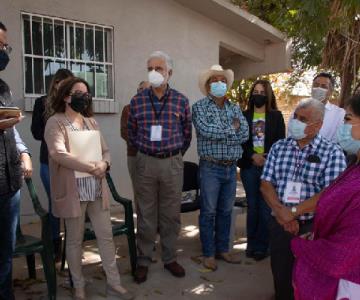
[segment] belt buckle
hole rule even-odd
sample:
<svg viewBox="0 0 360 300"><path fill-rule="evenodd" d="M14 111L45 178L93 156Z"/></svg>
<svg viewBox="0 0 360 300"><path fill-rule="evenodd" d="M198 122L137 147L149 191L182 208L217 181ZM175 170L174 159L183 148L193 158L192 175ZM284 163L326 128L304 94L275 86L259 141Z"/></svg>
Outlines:
<svg viewBox="0 0 360 300"><path fill-rule="evenodd" d="M156 154L156 157L160 159L162 159L163 158L165 154L164 153L163 153Z"/></svg>
<svg viewBox="0 0 360 300"><path fill-rule="evenodd" d="M219 165L226 166L226 161L224 160L218 160L217 162Z"/></svg>
<svg viewBox="0 0 360 300"><path fill-rule="evenodd" d="M222 164L226 166L230 166L234 163L233 162L229 160L226 160L221 163L224 163Z"/></svg>

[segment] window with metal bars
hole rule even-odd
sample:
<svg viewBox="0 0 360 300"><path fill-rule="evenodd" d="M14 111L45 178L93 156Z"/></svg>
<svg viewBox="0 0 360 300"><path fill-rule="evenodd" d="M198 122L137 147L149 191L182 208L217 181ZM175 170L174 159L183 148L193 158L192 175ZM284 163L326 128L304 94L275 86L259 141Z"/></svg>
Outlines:
<svg viewBox="0 0 360 300"><path fill-rule="evenodd" d="M59 68L66 68L72 71L74 75L83 78L89 83L93 97L98 100L114 100L113 77L113 27L70 20L36 14L22 12L23 59L24 69L24 91L25 97L36 97L44 94L48 91L51 80L53 76Z"/></svg>

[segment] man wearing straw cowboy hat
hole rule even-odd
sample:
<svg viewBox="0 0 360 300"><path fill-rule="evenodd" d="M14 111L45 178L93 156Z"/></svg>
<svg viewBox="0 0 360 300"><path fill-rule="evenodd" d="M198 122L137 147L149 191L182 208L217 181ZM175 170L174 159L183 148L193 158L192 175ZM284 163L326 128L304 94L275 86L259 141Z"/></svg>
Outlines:
<svg viewBox="0 0 360 300"><path fill-rule="evenodd" d="M231 217L236 191L236 161L241 158L243 150L241 146L248 138L248 125L238 105L230 103L226 97L227 91L231 88L234 78L233 70L225 70L219 65L213 65L210 69L201 73L199 79L199 88L206 97L193 104L193 121L197 136L197 147L200 160L200 184L201 206L199 220L200 236L204 258L203 263L206 268L213 270L217 269L215 258L224 260L229 263L239 263L238 259L229 253L229 237Z"/></svg>

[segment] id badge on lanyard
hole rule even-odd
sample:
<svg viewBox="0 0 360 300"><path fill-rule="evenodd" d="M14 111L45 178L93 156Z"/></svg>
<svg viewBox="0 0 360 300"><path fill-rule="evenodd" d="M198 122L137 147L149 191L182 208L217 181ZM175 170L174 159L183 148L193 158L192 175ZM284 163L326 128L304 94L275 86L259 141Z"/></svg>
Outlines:
<svg viewBox="0 0 360 300"><path fill-rule="evenodd" d="M162 125L159 125L159 120L162 112L165 106L167 100L168 99L164 97L163 101L164 101L160 111L157 111L154 104L152 97L149 99L151 100L152 108L155 114L155 116L157 123L156 125L151 125L150 137L150 141L153 142L157 142L162 141Z"/></svg>
<svg viewBox="0 0 360 300"><path fill-rule="evenodd" d="M301 182L292 181L288 181L286 185L285 193L284 198L284 202L288 204L299 204L301 199L301 186L302 186Z"/></svg>
<svg viewBox="0 0 360 300"><path fill-rule="evenodd" d="M162 139L162 126L160 125L153 125L152 124L151 129L150 141L161 141Z"/></svg>
<svg viewBox="0 0 360 300"><path fill-rule="evenodd" d="M300 168L300 164L298 162L298 158L297 156L296 167L292 180L291 180L286 183L286 187L284 197L284 203L287 204L299 204L301 201L301 192L302 184L299 179L298 177L298 173Z"/></svg>

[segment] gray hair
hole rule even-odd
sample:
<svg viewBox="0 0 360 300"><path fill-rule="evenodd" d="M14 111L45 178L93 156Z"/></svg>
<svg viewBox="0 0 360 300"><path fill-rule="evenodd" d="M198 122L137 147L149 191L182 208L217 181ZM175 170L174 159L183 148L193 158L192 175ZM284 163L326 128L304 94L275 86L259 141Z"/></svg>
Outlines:
<svg viewBox="0 0 360 300"><path fill-rule="evenodd" d="M313 110L312 117L314 120L315 121L323 121L325 113L325 105L320 101L316 99L312 98L304 98L306 99L302 99L298 104L295 110L300 109L312 108Z"/></svg>
<svg viewBox="0 0 360 300"><path fill-rule="evenodd" d="M153 51L155 52L151 53L147 61L151 60L153 58L158 58L163 59L166 63L166 64L168 71L172 70L173 68L173 61L170 56L166 53L162 51Z"/></svg>

